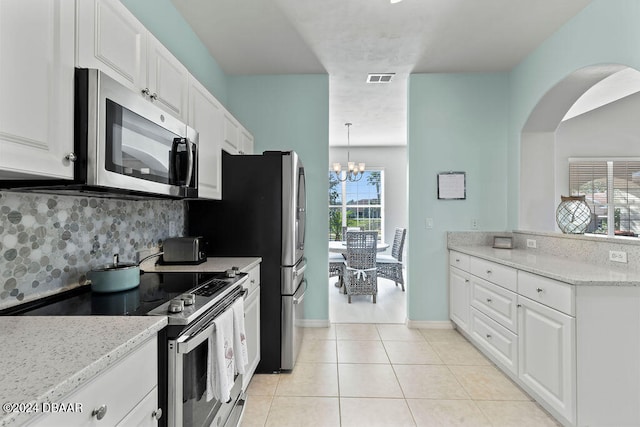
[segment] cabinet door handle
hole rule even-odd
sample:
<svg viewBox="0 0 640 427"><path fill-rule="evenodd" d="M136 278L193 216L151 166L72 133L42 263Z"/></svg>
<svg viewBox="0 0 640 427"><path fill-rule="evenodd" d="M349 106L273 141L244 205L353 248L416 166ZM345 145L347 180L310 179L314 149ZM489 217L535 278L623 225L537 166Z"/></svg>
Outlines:
<svg viewBox="0 0 640 427"><path fill-rule="evenodd" d="M537 292L540 293L544 292L543 291L543 289L541 288L537 288Z"/></svg>
<svg viewBox="0 0 640 427"><path fill-rule="evenodd" d="M460 259L458 258L455 259L456 262L460 262Z"/></svg>
<svg viewBox="0 0 640 427"><path fill-rule="evenodd" d="M520 308L523 306L521 304L517 304L517 307Z"/></svg>
<svg viewBox="0 0 640 427"><path fill-rule="evenodd" d="M490 334L486 334L486 338L489 339L493 338L492 337L492 335Z"/></svg>
<svg viewBox="0 0 640 427"><path fill-rule="evenodd" d="M492 301L492 299L490 298L486 298L487 303L491 303Z"/></svg>
<svg viewBox="0 0 640 427"><path fill-rule="evenodd" d="M75 162L77 159L77 155L73 152L69 152L65 157L65 159L71 162Z"/></svg>
<svg viewBox="0 0 640 427"><path fill-rule="evenodd" d="M152 414L152 417L156 420L160 420L161 416L162 418L163 413L161 408L157 408Z"/></svg>
<svg viewBox="0 0 640 427"><path fill-rule="evenodd" d="M145 88L141 90L141 93L146 96L150 96L150 90L147 88Z"/></svg>
<svg viewBox="0 0 640 427"><path fill-rule="evenodd" d="M150 95L150 98L153 100L157 100L158 96L157 93L154 92L154 93Z"/></svg>
<svg viewBox="0 0 640 427"><path fill-rule="evenodd" d="M107 406L108 405L104 404L99 407L92 410L92 416L94 416L98 419L96 420L100 420L106 415L107 411Z"/></svg>
<svg viewBox="0 0 640 427"><path fill-rule="evenodd" d="M491 274L493 272L490 270L486 270L487 275L488 274Z"/></svg>
<svg viewBox="0 0 640 427"><path fill-rule="evenodd" d="M470 280L469 279L465 279L465 283L469 283Z"/></svg>

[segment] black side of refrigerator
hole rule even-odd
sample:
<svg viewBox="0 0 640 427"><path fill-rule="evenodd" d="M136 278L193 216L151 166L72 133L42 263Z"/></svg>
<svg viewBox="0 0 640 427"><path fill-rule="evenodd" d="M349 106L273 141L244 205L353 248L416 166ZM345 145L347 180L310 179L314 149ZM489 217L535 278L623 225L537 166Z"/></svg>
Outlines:
<svg viewBox="0 0 640 427"><path fill-rule="evenodd" d="M280 370L281 328L281 275L282 229L282 156L278 153L267 153L263 155L230 155L223 151L222 164L222 201L209 201L197 200L188 202L187 227L189 236L202 236L206 239L207 256L262 256L261 271L261 306L261 360L255 372L262 373L269 373Z"/></svg>

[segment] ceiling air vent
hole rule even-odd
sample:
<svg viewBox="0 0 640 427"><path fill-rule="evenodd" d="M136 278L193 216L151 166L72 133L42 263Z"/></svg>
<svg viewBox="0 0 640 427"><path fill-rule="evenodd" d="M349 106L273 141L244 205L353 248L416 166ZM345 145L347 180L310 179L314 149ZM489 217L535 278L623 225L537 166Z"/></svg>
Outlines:
<svg viewBox="0 0 640 427"><path fill-rule="evenodd" d="M390 83L395 73L369 73L366 82L369 83Z"/></svg>

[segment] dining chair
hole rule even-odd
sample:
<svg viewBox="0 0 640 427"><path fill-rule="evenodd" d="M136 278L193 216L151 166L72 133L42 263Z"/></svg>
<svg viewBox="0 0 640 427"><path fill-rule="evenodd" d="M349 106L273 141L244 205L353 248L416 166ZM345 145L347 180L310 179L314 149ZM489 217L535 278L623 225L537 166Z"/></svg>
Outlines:
<svg viewBox="0 0 640 427"><path fill-rule="evenodd" d="M402 291L405 291L403 273L403 264L402 260L403 250L406 234L406 228L396 228L394 238L391 255L385 254L378 254L376 258L377 273L379 277L389 279L394 281L396 285L400 284L402 288Z"/></svg>
<svg viewBox="0 0 640 427"><path fill-rule="evenodd" d="M342 229L342 240L346 242L346 233L349 231L364 231L364 227L343 226Z"/></svg>
<svg viewBox="0 0 640 427"><path fill-rule="evenodd" d="M347 250L343 273L343 279L349 304L353 295L372 295L374 304L376 303L377 289L377 278L376 257L377 235L377 231L348 231L346 234L346 244Z"/></svg>

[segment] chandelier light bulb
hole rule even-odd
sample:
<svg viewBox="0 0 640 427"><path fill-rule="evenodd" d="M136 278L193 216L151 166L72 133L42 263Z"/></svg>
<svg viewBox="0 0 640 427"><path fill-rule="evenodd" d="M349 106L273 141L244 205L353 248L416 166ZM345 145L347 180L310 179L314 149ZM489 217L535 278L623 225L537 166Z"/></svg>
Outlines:
<svg viewBox="0 0 640 427"><path fill-rule="evenodd" d="M350 161L350 126L353 124L348 122L344 124L347 128L347 169L345 175L342 174L342 167L340 163L333 163L333 170L335 174L337 180L343 182L347 180L351 182L359 181L362 177L365 171L365 163L358 163Z"/></svg>

